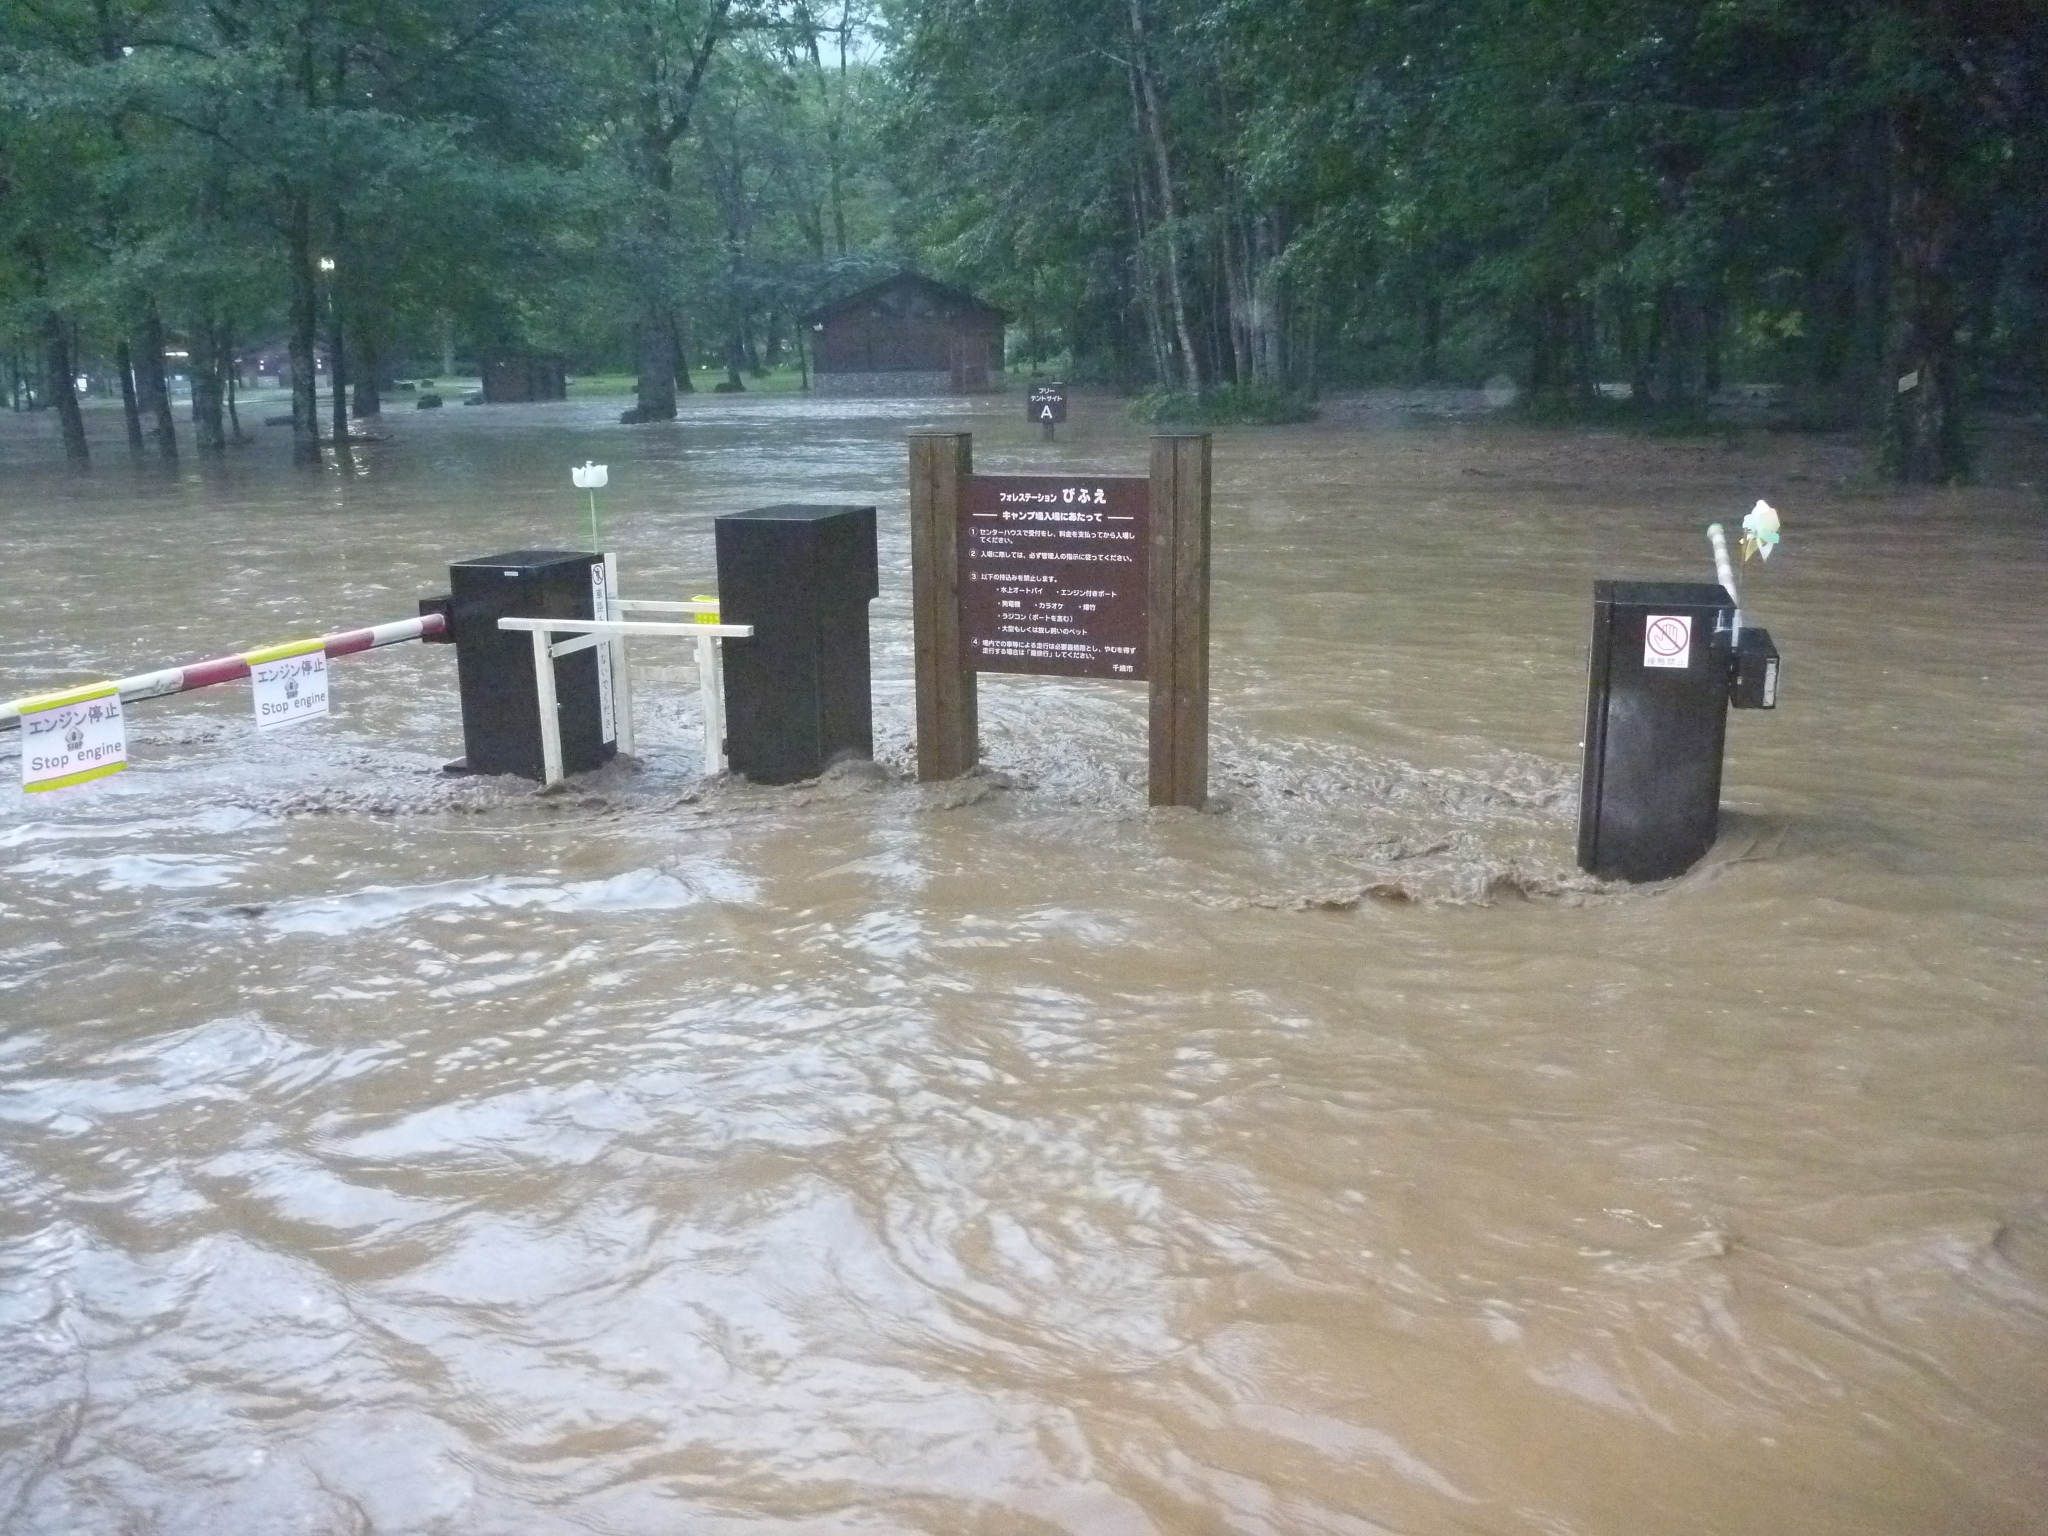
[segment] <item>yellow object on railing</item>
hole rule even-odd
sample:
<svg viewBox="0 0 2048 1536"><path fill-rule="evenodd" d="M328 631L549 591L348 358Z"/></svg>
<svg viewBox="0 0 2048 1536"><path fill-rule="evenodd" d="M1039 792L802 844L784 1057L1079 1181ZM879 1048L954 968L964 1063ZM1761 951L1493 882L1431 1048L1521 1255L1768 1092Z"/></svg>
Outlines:
<svg viewBox="0 0 2048 1536"><path fill-rule="evenodd" d="M699 624L716 624L720 622L718 610L715 605L710 611L697 614L694 621ZM716 595L696 594L692 596L691 602L717 604Z"/></svg>

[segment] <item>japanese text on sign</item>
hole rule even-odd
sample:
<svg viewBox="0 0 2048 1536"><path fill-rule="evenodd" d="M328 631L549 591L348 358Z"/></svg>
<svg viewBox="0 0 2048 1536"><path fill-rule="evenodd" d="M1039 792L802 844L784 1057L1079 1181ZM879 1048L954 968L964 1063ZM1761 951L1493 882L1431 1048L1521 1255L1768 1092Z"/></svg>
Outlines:
<svg viewBox="0 0 2048 1536"><path fill-rule="evenodd" d="M596 649L599 685L601 740L607 744L617 740L617 732L610 644L600 644ZM599 561L590 566L593 618L602 621L610 618L606 563Z"/></svg>
<svg viewBox="0 0 2048 1536"><path fill-rule="evenodd" d="M254 652L244 657L250 667L254 713L259 729L276 729L329 715L330 709L326 656L320 640L311 640Z"/></svg>
<svg viewBox="0 0 2048 1536"><path fill-rule="evenodd" d="M1147 534L1149 522L1149 483L1145 478L1085 476L973 476L963 497L959 579L962 628L970 663L976 670L1141 680L1145 671Z"/></svg>
<svg viewBox="0 0 2048 1536"><path fill-rule="evenodd" d="M1067 418L1067 397L1064 384L1032 386L1027 401L1027 414L1029 419L1044 424L1063 424Z"/></svg>
<svg viewBox="0 0 2048 1536"><path fill-rule="evenodd" d="M126 766L125 727L119 694L115 684L107 683L25 702L20 706L22 783L25 792L44 792L78 784L122 770Z"/></svg>

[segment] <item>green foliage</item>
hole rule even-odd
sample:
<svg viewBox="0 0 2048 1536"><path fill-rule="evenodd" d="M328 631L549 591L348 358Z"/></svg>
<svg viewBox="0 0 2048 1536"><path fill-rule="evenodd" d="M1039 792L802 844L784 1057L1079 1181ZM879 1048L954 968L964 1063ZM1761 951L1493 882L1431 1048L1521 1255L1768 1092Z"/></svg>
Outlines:
<svg viewBox="0 0 2048 1536"><path fill-rule="evenodd" d="M640 415L661 415L683 359L740 381L801 365L805 314L898 265L923 266L981 292L1014 313L1013 363L1059 362L1070 378L1187 395L1183 417L1253 416L1333 383L1476 381L1506 370L1545 412L1627 382L1645 419L1693 417L1722 384L1763 380L1791 387L1797 412L1882 425L1886 465L1906 479L1944 479L1962 467L1963 405L1979 388L2028 399L2048 388L2048 209L2034 183L2048 148L2048 18L2019 0L1598 0L501 0L0 0L0 343L78 349L80 370L106 379L115 349L162 329L181 352L291 339L306 356L344 333L351 356L389 362L531 347L563 352L576 370L635 368Z"/></svg>
<svg viewBox="0 0 2048 1536"><path fill-rule="evenodd" d="M1592 399L1599 381L1629 382L1646 411L1684 418L1728 381L1780 381L1813 400L1853 401L1912 446L1887 455L1903 476L1938 479L1959 453L1959 398L1985 372L2048 387L2048 213L2025 177L2048 150L2048 12L1995 0L1928 6L1909 0L1602 0L1125 0L1080 8L1038 0L902 0L892 15L898 113L920 236L957 270L984 283L1084 371L1199 391L1248 382L1312 391L1324 380L1481 378L1505 368L1541 400ZM1926 380L1917 393L1891 389L1909 371Z"/></svg>
<svg viewBox="0 0 2048 1536"><path fill-rule="evenodd" d="M1225 385L1199 393L1168 389L1151 389L1138 394L1127 409L1131 420L1141 424L1180 425L1196 427L1238 424L1267 425L1299 423L1314 420L1318 412L1308 399L1264 384Z"/></svg>

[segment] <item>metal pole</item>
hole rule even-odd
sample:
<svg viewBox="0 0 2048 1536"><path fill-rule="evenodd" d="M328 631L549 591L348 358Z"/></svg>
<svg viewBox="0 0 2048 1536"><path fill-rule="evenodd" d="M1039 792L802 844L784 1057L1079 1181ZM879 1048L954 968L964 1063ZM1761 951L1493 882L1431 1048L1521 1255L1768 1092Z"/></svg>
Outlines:
<svg viewBox="0 0 2048 1536"><path fill-rule="evenodd" d="M1714 557L1718 579L1735 605L1731 643L1739 641L1744 625L1744 616L1740 606L1740 596L1723 527L1720 523L1709 524L1707 530Z"/></svg>

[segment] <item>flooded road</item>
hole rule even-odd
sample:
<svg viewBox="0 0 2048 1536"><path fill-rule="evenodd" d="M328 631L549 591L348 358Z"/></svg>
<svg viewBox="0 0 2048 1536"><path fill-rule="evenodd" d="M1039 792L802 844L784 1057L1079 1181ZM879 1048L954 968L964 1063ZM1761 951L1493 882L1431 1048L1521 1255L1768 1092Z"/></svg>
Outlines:
<svg viewBox="0 0 2048 1536"><path fill-rule="evenodd" d="M610 463L606 524L633 596L710 591L714 514L788 499L877 503L884 573L874 619L878 769L782 790L697 780L698 724L685 655L635 643L643 755L556 793L439 774L460 747L450 649L407 645L334 663L334 720L258 739L241 684L130 707L130 772L62 794L23 797L10 742L0 758L0 1530L27 1532L1375 1533L2042 1532L2048 1521L2048 515L2030 487L1882 497L1857 491L1847 448L1805 439L1679 444L1377 420L1217 436L1212 813L1146 812L1141 688L984 677L984 777L913 785L903 433L923 424L973 429L978 468L1143 470L1144 439L1084 400L1059 445L1033 442L1015 403L696 403L674 427L617 428L614 402L394 415L353 474L294 475L279 440L173 477L129 468L113 445L75 482L11 422L0 448L0 697L410 614L459 557L584 539L570 464ZM1781 709L1731 718L1722 842L1686 879L1641 890L1601 887L1572 869L1584 654L1595 577L1708 578L1704 526L1763 495L1785 513L1786 545L1744 594L1786 656Z"/></svg>

